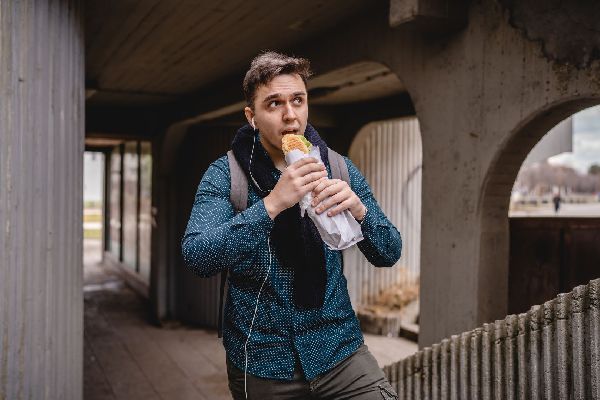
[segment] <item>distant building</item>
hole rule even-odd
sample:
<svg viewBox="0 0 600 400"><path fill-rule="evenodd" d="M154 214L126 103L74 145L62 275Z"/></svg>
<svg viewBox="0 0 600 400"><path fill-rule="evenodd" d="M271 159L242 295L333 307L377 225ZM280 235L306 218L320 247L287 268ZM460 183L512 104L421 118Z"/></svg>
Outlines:
<svg viewBox="0 0 600 400"><path fill-rule="evenodd" d="M530 165L536 163L546 160L552 156L567 152L573 151L573 118L569 117L562 121L549 131L532 149L522 164L522 168Z"/></svg>

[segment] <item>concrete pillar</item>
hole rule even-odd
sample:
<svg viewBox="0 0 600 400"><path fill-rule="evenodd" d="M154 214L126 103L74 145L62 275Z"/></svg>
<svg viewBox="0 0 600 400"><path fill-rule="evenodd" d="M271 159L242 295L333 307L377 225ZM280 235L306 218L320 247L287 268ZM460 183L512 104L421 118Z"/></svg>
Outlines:
<svg viewBox="0 0 600 400"><path fill-rule="evenodd" d="M24 1L0 0L0 399L82 399L83 338L82 257L82 197L84 134L84 52L82 3L78 0L34 0Z"/></svg>

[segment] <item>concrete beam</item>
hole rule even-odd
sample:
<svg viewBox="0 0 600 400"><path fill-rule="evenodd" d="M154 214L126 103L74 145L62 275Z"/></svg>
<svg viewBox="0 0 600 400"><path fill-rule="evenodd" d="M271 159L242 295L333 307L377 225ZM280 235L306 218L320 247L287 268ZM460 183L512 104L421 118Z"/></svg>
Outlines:
<svg viewBox="0 0 600 400"><path fill-rule="evenodd" d="M162 107L124 107L112 106L108 107L104 106L86 106L85 115L85 128L86 136L102 137L105 136L109 137L130 136L145 138L149 138L162 131L168 126L168 113L164 112Z"/></svg>
<svg viewBox="0 0 600 400"><path fill-rule="evenodd" d="M435 0L390 0L389 24L392 28L401 26L406 27L415 28L420 31L440 33L444 33L464 27L467 23L468 1Z"/></svg>
<svg viewBox="0 0 600 400"><path fill-rule="evenodd" d="M168 119L172 124L185 122L189 124L197 123L224 116L243 108L244 101L242 89L242 83L245 71L230 76L181 99L168 107ZM298 45L283 50L309 59L316 77L351 64L362 62L369 59L365 52L355 46L365 34L361 29L357 29L341 32L337 28L323 33L318 37L313 38ZM385 29L390 30L385 22L387 17L388 8L379 6L375 6L361 16L361 26L368 30L370 26L383 25ZM309 96L313 98L325 94L319 87L309 89ZM325 47L315 45L315 43L328 43ZM335 57L331 56L335 53Z"/></svg>

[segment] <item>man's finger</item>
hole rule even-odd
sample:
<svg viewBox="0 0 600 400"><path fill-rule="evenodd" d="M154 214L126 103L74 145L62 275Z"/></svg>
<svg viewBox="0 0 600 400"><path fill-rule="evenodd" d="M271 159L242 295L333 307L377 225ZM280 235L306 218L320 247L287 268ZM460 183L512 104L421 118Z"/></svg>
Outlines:
<svg viewBox="0 0 600 400"><path fill-rule="evenodd" d="M307 184L302 187L302 192L303 190L304 194L308 193L314 190L314 189L321 181L320 179L311 182Z"/></svg>
<svg viewBox="0 0 600 400"><path fill-rule="evenodd" d="M320 199L324 199L329 197L341 191L343 187L341 184L341 181L334 181L324 189L318 194L318 198Z"/></svg>
<svg viewBox="0 0 600 400"><path fill-rule="evenodd" d="M310 173L318 171L326 171L326 170L323 164L319 163L308 163L310 164L305 164L297 168L296 167L295 173L299 176L304 176Z"/></svg>
<svg viewBox="0 0 600 400"><path fill-rule="evenodd" d="M347 199L347 195L343 192L338 192L336 194L326 198L320 203L316 209L316 213L320 213L326 210L332 206L341 203Z"/></svg>
<svg viewBox="0 0 600 400"><path fill-rule="evenodd" d="M316 198L320 195L318 194L321 193L327 186L332 185L335 181L332 179L326 179L328 180L324 181L315 188L315 190L313 190L313 197Z"/></svg>
<svg viewBox="0 0 600 400"><path fill-rule="evenodd" d="M295 169L299 168L304 165L318 163L318 161L316 158L312 157L304 157L291 164L290 167L297 168Z"/></svg>
<svg viewBox="0 0 600 400"><path fill-rule="evenodd" d="M313 172L306 175L302 178L302 184L303 186L307 184L325 177L327 172L323 171L315 171L317 172Z"/></svg>
<svg viewBox="0 0 600 400"><path fill-rule="evenodd" d="M321 197L320 195L324 189L331 185L335 183L335 181L330 179L327 179L329 180L323 182L316 187L313 191L313 198L317 201L319 201L319 197Z"/></svg>
<svg viewBox="0 0 600 400"><path fill-rule="evenodd" d="M320 196L322 192L323 191L328 187L336 184L340 181L335 179L331 179L329 180L323 184L318 186L319 187L315 188L313 195L315 197L323 197L321 196Z"/></svg>
<svg viewBox="0 0 600 400"><path fill-rule="evenodd" d="M351 205L351 200L350 198L342 202L328 211L327 214L329 216L333 216L338 214L342 212L347 209L349 209Z"/></svg>

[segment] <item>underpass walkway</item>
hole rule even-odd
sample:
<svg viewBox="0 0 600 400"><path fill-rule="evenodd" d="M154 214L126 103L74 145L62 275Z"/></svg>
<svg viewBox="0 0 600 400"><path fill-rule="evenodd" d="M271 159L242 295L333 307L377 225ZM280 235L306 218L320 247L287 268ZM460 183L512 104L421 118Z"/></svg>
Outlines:
<svg viewBox="0 0 600 400"><path fill-rule="evenodd" d="M176 325L168 327L158 327L149 323L149 307L146 301L132 290L114 273L102 265L99 242L85 241L84 280L84 400L123 399L132 400L175 399L180 400L193 399L220 400L231 399L227 384L224 348L215 331ZM417 351L417 344L401 338L389 338L373 335L365 335L365 341L381 367L406 357Z"/></svg>

